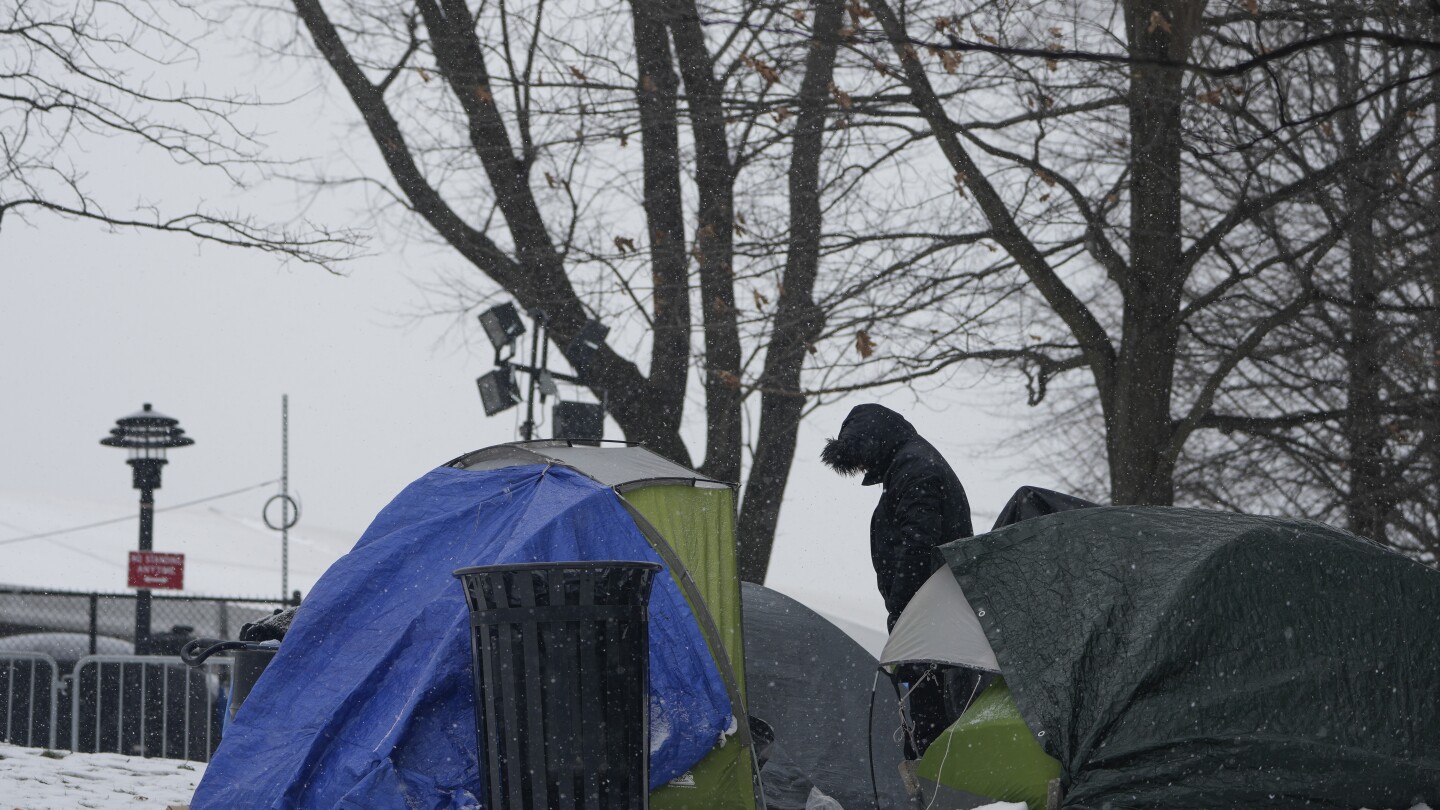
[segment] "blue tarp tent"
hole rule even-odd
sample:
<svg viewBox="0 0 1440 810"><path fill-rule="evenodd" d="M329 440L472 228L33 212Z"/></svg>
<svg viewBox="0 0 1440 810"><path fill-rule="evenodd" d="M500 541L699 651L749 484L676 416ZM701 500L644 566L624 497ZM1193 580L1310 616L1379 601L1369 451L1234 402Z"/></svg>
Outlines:
<svg viewBox="0 0 1440 810"><path fill-rule="evenodd" d="M470 565L547 561L623 559L661 561L615 490L563 466L525 464L488 469L437 468L408 487L378 515L355 547L322 577L299 612L280 650L231 725L191 804L196 810L244 808L478 808L482 781L476 748L468 615L454 569ZM650 606L650 726L669 732L653 734L650 767L652 789L687 771L713 749L733 723L731 701L694 616L670 575L656 578Z"/></svg>

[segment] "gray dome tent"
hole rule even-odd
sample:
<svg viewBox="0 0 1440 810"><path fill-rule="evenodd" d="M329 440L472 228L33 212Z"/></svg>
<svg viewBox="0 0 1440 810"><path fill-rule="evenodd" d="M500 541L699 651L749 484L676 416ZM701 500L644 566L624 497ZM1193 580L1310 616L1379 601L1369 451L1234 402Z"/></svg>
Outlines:
<svg viewBox="0 0 1440 810"><path fill-rule="evenodd" d="M874 808L877 796L881 810L898 810L911 807L899 777L900 748L890 735L892 724L879 720L899 717L896 697L888 690L876 690L873 712L877 719L873 732L867 720L872 711L871 701L877 666L875 658L825 618L783 594L748 582L742 583L745 641L745 661L750 689L750 713L774 729L774 742L769 746L761 773L769 810L803 810L812 786L838 801L843 808ZM872 788L872 769L877 787Z"/></svg>

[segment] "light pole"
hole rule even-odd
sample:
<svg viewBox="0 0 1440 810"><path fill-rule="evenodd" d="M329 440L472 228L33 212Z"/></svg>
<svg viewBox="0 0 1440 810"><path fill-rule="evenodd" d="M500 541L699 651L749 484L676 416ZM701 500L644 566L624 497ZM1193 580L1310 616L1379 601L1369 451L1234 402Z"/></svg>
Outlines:
<svg viewBox="0 0 1440 810"><path fill-rule="evenodd" d="M485 414L491 417L521 402L521 395L514 374L521 371L529 375L525 419L520 430L522 438L528 441L536 438L535 399L538 390L542 407L547 396L557 396L553 424L554 438L593 442L602 439L606 404L604 391L600 389L602 403L559 401L556 380L592 387L590 377L591 366L610 329L597 320L587 320L565 349L564 354L577 371L572 375L549 371L549 321L543 310L535 309L528 313L534 322L529 364L514 362L518 344L526 329L515 306L505 302L479 314L479 320L495 351L495 369L476 380Z"/></svg>
<svg viewBox="0 0 1440 810"><path fill-rule="evenodd" d="M153 551L153 491L160 488L162 467L167 463L166 449L187 446L194 443L178 426L178 420L153 411L150 403L144 403L142 411L117 420L110 437L100 440L102 445L129 449L128 463L133 469L133 486L140 491L139 551ZM151 591L144 588L137 591L135 649L137 655L149 654Z"/></svg>

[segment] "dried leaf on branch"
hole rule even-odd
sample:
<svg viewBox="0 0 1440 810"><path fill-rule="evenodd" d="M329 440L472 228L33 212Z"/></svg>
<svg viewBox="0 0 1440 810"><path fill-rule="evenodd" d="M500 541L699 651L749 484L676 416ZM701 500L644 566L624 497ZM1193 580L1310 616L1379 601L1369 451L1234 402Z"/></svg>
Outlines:
<svg viewBox="0 0 1440 810"><path fill-rule="evenodd" d="M941 61L943 67L947 73L954 74L958 69L962 61L961 56L958 52L948 49L935 46L929 46L930 53Z"/></svg>
<svg viewBox="0 0 1440 810"><path fill-rule="evenodd" d="M857 351L863 359L868 359L875 353L875 344L866 330L860 330L857 335L855 343L855 347Z"/></svg>
<svg viewBox="0 0 1440 810"><path fill-rule="evenodd" d="M745 56L742 59L742 63L749 67L757 73L766 81L767 85L772 85L779 82L779 77L778 72L764 61L755 57Z"/></svg>

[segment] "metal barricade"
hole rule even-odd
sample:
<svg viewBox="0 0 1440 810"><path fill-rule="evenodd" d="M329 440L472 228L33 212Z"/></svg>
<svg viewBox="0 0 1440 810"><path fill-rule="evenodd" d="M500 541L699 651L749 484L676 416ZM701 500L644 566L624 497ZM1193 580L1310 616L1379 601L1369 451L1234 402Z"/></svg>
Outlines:
<svg viewBox="0 0 1440 810"><path fill-rule="evenodd" d="M54 748L56 742L57 698L61 689L58 664L51 656L40 653L0 652L0 709L4 713L0 720L0 741L20 746Z"/></svg>
<svg viewBox="0 0 1440 810"><path fill-rule="evenodd" d="M119 753L138 756L207 761L219 743L224 705L221 697L229 690L231 660L218 658L209 661L202 667L187 667L171 656L96 655L79 659L70 678L69 749L89 753Z"/></svg>

